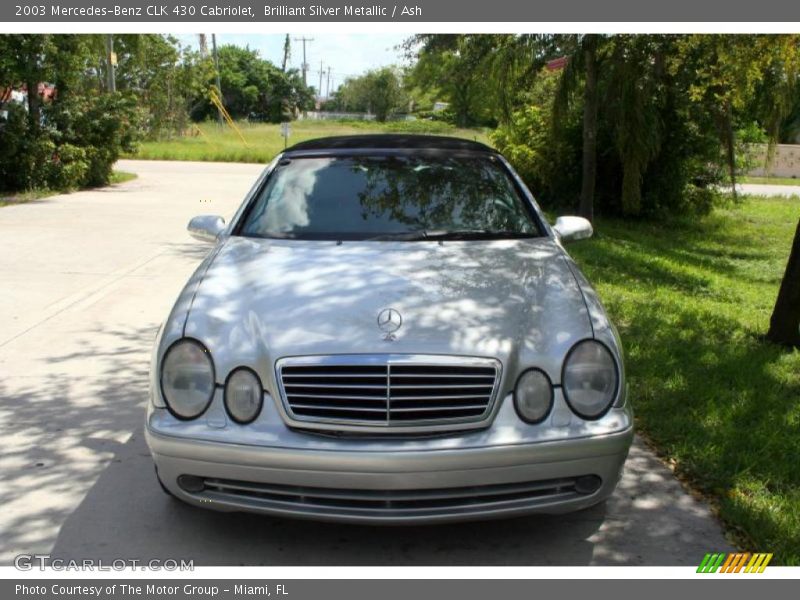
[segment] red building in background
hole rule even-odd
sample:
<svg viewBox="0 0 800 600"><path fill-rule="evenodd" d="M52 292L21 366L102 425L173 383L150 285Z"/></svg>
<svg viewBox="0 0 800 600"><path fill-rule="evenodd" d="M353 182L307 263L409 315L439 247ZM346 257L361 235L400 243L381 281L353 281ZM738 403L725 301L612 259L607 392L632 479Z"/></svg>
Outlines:
<svg viewBox="0 0 800 600"><path fill-rule="evenodd" d="M11 102L26 102L28 91L26 84L16 88L12 87L0 87L0 104ZM43 102L50 102L56 97L56 87L52 84L42 82L37 85L37 93Z"/></svg>

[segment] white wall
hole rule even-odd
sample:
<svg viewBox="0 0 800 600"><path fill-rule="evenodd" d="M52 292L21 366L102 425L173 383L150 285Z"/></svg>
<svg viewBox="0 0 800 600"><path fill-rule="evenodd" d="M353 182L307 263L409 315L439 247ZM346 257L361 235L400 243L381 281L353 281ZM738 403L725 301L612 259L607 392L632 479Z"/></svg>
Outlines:
<svg viewBox="0 0 800 600"><path fill-rule="evenodd" d="M751 146L753 164L756 166L748 172L748 175L757 176L791 177L800 178L800 145L779 144L775 146L774 153L772 160L765 168L765 161L767 150L767 144L755 144Z"/></svg>

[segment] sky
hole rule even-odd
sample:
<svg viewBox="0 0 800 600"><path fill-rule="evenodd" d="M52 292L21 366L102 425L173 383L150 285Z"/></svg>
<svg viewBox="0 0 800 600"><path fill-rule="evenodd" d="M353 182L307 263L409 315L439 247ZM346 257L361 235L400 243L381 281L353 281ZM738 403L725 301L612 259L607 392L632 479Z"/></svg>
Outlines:
<svg viewBox="0 0 800 600"><path fill-rule="evenodd" d="M308 83L315 87L319 86L320 61L325 72L323 80L323 88L327 88L327 69L331 68L332 89L336 88L348 77L358 76L369 70L384 66L404 63L403 50L396 48L412 34L388 33L364 34L346 34L322 34L304 35L314 40L306 42L306 59L309 65ZM217 34L217 45L230 44L257 49L262 57L279 66L282 62L285 34ZM300 69L303 59L302 42L294 40L303 37L303 33L289 33L292 40L291 48L290 67ZM198 46L198 35L187 34L177 36L182 45ZM209 47L211 43L211 33L207 34Z"/></svg>

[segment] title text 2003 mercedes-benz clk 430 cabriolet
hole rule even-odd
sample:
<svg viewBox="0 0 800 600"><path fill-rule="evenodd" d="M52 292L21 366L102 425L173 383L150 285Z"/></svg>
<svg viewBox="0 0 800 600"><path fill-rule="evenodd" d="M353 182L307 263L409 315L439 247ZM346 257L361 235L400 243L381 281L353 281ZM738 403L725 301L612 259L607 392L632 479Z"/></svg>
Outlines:
<svg viewBox="0 0 800 600"><path fill-rule="evenodd" d="M160 482L168 493L190 504L221 510L240 510L318 519L380 523L433 522L579 510L606 499L616 487L633 435L620 342L593 289L561 245L591 235L591 224L577 217L561 217L551 228L527 188L502 156L480 143L442 137L381 135L332 138L300 143L282 153L266 168L228 226L220 217L202 216L190 221L189 232L215 245L188 282L158 334L153 357L146 434Z"/></svg>

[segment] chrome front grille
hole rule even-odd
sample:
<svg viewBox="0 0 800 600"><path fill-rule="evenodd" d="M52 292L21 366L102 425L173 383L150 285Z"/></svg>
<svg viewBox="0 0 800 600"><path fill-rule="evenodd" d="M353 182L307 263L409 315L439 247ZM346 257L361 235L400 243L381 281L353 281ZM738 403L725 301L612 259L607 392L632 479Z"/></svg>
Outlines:
<svg viewBox="0 0 800 600"><path fill-rule="evenodd" d="M321 357L299 357L278 361L278 376L285 407L290 419L310 423L364 427L397 428L460 425L484 421L490 415L500 378L500 365L496 360L461 357L386 355L364 355L346 356L337 355Z"/></svg>

